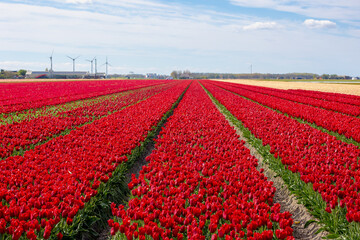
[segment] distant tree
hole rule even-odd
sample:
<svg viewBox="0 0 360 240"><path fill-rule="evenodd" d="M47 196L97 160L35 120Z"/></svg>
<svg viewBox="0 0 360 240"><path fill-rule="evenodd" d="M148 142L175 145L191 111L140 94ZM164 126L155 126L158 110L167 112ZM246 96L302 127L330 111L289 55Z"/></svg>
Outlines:
<svg viewBox="0 0 360 240"><path fill-rule="evenodd" d="M171 77L174 79L178 79L179 78L179 74L177 70L176 72L175 70L171 72Z"/></svg>
<svg viewBox="0 0 360 240"><path fill-rule="evenodd" d="M16 77L17 73L12 72L3 70L4 69L1 69L0 74L0 79L10 79Z"/></svg>
<svg viewBox="0 0 360 240"><path fill-rule="evenodd" d="M189 79L191 76L191 72L189 70L185 70L184 72L183 70L182 74L180 70L180 79Z"/></svg>
<svg viewBox="0 0 360 240"><path fill-rule="evenodd" d="M25 76L27 71L23 69L21 69L18 71L18 75L25 77L23 76Z"/></svg>
<svg viewBox="0 0 360 240"><path fill-rule="evenodd" d="M328 77L331 79L338 79L338 75L334 74L333 74Z"/></svg>
<svg viewBox="0 0 360 240"><path fill-rule="evenodd" d="M329 79L330 75L329 77L329 74L324 74L320 76L323 78L321 79Z"/></svg>

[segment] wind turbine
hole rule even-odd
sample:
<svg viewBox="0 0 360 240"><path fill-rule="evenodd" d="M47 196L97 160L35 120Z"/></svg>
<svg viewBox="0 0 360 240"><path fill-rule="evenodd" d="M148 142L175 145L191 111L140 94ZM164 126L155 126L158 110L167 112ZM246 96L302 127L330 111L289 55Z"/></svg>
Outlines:
<svg viewBox="0 0 360 240"><path fill-rule="evenodd" d="M102 67L104 65L106 65L106 73L105 77L107 80L108 76L108 66L113 66L108 62L108 58L106 56L106 61L103 65L102 63Z"/></svg>
<svg viewBox="0 0 360 240"><path fill-rule="evenodd" d="M91 74L93 74L93 63L95 59L94 57L92 60L87 60L89 59L85 60L91 63Z"/></svg>
<svg viewBox="0 0 360 240"><path fill-rule="evenodd" d="M95 63L95 77L96 79L97 71L97 61L96 56L94 57Z"/></svg>
<svg viewBox="0 0 360 240"><path fill-rule="evenodd" d="M50 78L53 78L53 56L54 50L53 50L50 57L49 56L51 65L50 72Z"/></svg>
<svg viewBox="0 0 360 240"><path fill-rule="evenodd" d="M75 58L73 58L69 56L66 57L70 58L73 62L73 72L75 72L75 60L80 57L80 55Z"/></svg>

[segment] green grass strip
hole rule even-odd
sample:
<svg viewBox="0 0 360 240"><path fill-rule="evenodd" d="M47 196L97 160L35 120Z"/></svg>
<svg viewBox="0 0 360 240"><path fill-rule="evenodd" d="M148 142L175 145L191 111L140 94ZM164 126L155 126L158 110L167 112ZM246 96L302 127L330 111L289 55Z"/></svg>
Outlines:
<svg viewBox="0 0 360 240"><path fill-rule="evenodd" d="M37 118L43 116L52 116L56 117L60 113L64 111L70 111L82 107L87 106L91 106L103 102L107 100L114 100L117 98L133 93L133 92L145 90L165 85L164 84L160 84L162 85L151 86L119 92L90 98L86 99L82 99L68 102L56 105L49 105L34 109L29 109L18 112L6 113L0 113L0 125L12 124L12 123L24 121L24 120Z"/></svg>
<svg viewBox="0 0 360 240"><path fill-rule="evenodd" d="M22 156L24 155L26 151L34 149L37 146L45 144L50 141L60 136L64 136L70 134L70 132L78 128L92 123L96 120L109 116L111 114L121 111L126 108L136 104L143 101L147 100L147 99L160 93L159 91L159 93L155 93L155 94L143 99L138 101L135 103L125 106L118 110L112 112L108 112L108 114L100 116L92 116L92 119L88 122L75 126L72 128L68 128L62 131L61 133L50 136L44 141L36 143L37 144L31 144L22 148L22 147L18 150L17 151L14 147L14 150L11 155L12 156ZM0 161L6 159L7 157L3 158L0 158ZM88 117L90 116L85 116Z"/></svg>
<svg viewBox="0 0 360 240"><path fill-rule="evenodd" d="M275 98L279 98L279 99L295 103L320 109L332 112L337 113L351 117L360 118L359 116L356 116L341 112L337 111L338 110L329 109L319 106L308 104L310 103L305 103L294 100L292 100L285 98L274 95L273 95L270 93L264 93L260 91L255 90L251 90L244 88L241 87L240 89L241 89L252 92L259 94L266 95ZM232 92L235 94L237 93Z"/></svg>
<svg viewBox="0 0 360 240"><path fill-rule="evenodd" d="M244 126L242 122L235 117L203 86L204 89L210 97L221 110L224 115L237 127L243 132L244 136L251 145L261 154L264 159L264 161L269 167L272 170L283 179L289 190L289 191L295 195L299 203L304 205L314 217L318 219L317 223L321 226L320 231L326 231L330 233L326 238L329 239L360 239L360 224L354 222L350 223L347 221L346 216L347 210L338 206L329 213L325 211L326 205L319 193L313 190L313 185L310 183L307 184L300 179L300 173L294 173L287 169L282 163L280 158L275 158L270 152L270 145L263 146L262 141L254 136L249 129ZM312 223L312 221L305 225L307 226Z"/></svg>
<svg viewBox="0 0 360 240"><path fill-rule="evenodd" d="M108 95L90 99L83 100L79 100L58 105L50 106L46 106L36 109L30 109L22 111L5 114L5 113L0 114L0 125L12 124L12 123L24 121L24 120L37 118L43 116L52 116L56 117L60 112L73 110L82 107L86 105L91 106L106 100L109 99L115 98L119 96L126 95L123 93L118 93L116 94Z"/></svg>
<svg viewBox="0 0 360 240"><path fill-rule="evenodd" d="M351 138L349 138L344 135L340 134L336 132L331 131L327 129L317 125L315 123L311 123L307 121L300 118L294 117L289 115L289 114L281 112L280 110L274 109L268 106L262 104L256 101L236 93L221 87L217 86L218 87L233 94L238 96L255 103L259 105L269 109L275 111L280 114L284 115L288 117L298 121L299 123L306 124L312 127L330 135L335 137L339 140L349 144L352 144L360 148L360 143ZM355 116L350 116L353 117Z"/></svg>
<svg viewBox="0 0 360 240"><path fill-rule="evenodd" d="M106 229L108 225L107 220L113 217L112 216L110 204L113 202L117 204L125 204L130 194L126 181L126 175L136 162L144 158L149 147L153 144L155 144L154 140L167 120L173 113L174 109L177 107L190 85L189 85L180 96L177 101L173 104L171 108L162 118L156 126L153 126L152 130L148 132L146 139L128 155L128 161L119 165L113 173L113 175L106 184L102 182L97 190L98 194L87 203L85 205L84 209L80 210L73 220L73 224L68 226L63 218L57 226L53 229L53 233L62 232L64 236L64 239L97 239L102 230ZM52 236L53 239L56 239L56 236Z"/></svg>

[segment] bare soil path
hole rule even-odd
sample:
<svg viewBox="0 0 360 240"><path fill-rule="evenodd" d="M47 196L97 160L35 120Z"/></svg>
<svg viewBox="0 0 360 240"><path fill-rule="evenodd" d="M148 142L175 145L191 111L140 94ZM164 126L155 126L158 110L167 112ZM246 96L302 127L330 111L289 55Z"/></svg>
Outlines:
<svg viewBox="0 0 360 240"><path fill-rule="evenodd" d="M316 233L320 228L320 226L314 223L310 224L306 229L305 224L310 220L316 220L308 211L304 205L298 203L296 198L288 189L285 183L281 177L276 176L276 173L271 170L264 161L262 156L252 145L248 143L242 131L235 125L231 121L214 102L219 111L223 113L229 123L236 131L239 136L239 140L246 141L245 146L249 149L251 154L259 160L258 170L259 172L262 167L264 170L263 174L267 177L268 180L273 182L276 189L274 200L275 203L279 203L281 206L281 212L287 211L291 213L294 220L294 223L292 227L294 231L293 236L298 240L319 240L328 235L327 231L316 234Z"/></svg>

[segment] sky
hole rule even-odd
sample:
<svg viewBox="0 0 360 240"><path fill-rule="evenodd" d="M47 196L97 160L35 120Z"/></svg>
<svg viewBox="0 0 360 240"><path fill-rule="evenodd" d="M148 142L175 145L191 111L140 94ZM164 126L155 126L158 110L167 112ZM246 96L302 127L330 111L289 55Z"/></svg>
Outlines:
<svg viewBox="0 0 360 240"><path fill-rule="evenodd" d="M87 61L97 57L98 72L105 72L106 56L110 64L109 73L150 73L169 74L174 70L189 70L193 72L249 73L252 65L253 72L264 73L281 73L302 72L360 76L360 0L193 0L49 0L0 0L0 68L10 70L26 69L35 71L50 68L50 56L53 52L53 71L72 71L72 60L66 56L74 57L81 56L75 61L76 71L90 71L92 65Z"/></svg>

